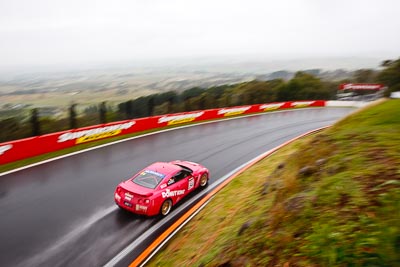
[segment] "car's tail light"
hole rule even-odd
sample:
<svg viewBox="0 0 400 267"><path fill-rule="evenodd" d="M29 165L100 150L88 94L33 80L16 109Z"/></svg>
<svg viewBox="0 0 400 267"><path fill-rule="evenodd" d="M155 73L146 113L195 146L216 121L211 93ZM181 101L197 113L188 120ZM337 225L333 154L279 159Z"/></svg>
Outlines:
<svg viewBox="0 0 400 267"><path fill-rule="evenodd" d="M138 199L138 203L141 204L139 203L150 204L150 199Z"/></svg>
<svg viewBox="0 0 400 267"><path fill-rule="evenodd" d="M121 198L121 196L123 192L122 192L123 190L119 185L116 189L114 197L118 202L121 201L122 196Z"/></svg>
<svg viewBox="0 0 400 267"><path fill-rule="evenodd" d="M116 193L119 194L120 194L122 190L120 186L118 186L116 190Z"/></svg>

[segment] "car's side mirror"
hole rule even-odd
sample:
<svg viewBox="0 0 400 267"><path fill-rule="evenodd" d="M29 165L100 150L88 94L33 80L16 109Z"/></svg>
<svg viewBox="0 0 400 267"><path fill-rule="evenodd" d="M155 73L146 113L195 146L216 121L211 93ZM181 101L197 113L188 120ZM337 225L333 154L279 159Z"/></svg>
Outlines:
<svg viewBox="0 0 400 267"><path fill-rule="evenodd" d="M175 179L174 178L170 178L167 183L168 186L174 183L175 181Z"/></svg>

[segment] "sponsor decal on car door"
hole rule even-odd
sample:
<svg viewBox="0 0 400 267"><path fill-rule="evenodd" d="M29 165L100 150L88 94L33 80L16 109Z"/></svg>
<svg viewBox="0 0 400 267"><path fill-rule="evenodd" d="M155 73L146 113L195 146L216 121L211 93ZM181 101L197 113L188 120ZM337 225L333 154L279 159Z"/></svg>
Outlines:
<svg viewBox="0 0 400 267"><path fill-rule="evenodd" d="M167 186L168 184L167 188L165 188L161 194L163 199L170 198L172 199L175 204L183 195L184 195L186 190L182 187L182 184L183 180L177 181L173 178L172 178L168 181Z"/></svg>
<svg viewBox="0 0 400 267"><path fill-rule="evenodd" d="M195 185L195 180L193 176L189 176L188 179L188 189L189 191L193 189L194 189Z"/></svg>
<svg viewBox="0 0 400 267"><path fill-rule="evenodd" d="M186 177L182 179L177 183L179 187L179 189L182 193L182 194L178 196L177 201L178 201L184 197L188 192L188 181L187 177Z"/></svg>

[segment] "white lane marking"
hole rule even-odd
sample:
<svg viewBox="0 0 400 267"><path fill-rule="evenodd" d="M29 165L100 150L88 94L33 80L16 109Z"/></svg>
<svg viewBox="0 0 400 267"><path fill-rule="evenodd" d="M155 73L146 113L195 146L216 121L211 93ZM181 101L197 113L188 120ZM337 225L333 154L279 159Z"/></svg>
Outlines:
<svg viewBox="0 0 400 267"><path fill-rule="evenodd" d="M82 233L88 229L100 220L116 210L118 208L114 205L104 209L101 209L96 212L86 220L82 222L82 221L75 223L72 228L73 230L57 240L54 244L50 246L46 249L32 257L27 259L23 262L17 265L20 266L43 266L50 257L54 255L58 252L63 250L65 245L76 239L83 234Z"/></svg>
<svg viewBox="0 0 400 267"><path fill-rule="evenodd" d="M315 109L322 109L325 107L313 107L311 108L292 109L286 110L282 110L270 112L265 112L253 114L246 115L238 117L230 118L226 118L214 120L213 121L201 122L188 125L175 127L141 135L136 136L116 141L101 145L66 154L61 156L56 157L35 163L18 168L8 171L0 173L0 177L3 176L33 167L50 162L68 157L82 153L101 148L123 142L135 139L152 135L156 134L170 131L180 129L202 125L211 123L215 123L221 121L225 121L243 118L255 116L264 115L275 113L284 112L290 112L302 110Z"/></svg>

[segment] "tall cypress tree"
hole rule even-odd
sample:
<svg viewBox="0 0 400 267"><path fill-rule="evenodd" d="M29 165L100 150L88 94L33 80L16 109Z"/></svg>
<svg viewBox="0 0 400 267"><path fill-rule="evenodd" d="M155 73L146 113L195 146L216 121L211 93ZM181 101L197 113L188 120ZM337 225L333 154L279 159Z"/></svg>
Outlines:
<svg viewBox="0 0 400 267"><path fill-rule="evenodd" d="M106 106L106 102L104 101L100 104L99 113L100 119L100 123L105 123L107 122L106 117L107 110Z"/></svg>
<svg viewBox="0 0 400 267"><path fill-rule="evenodd" d="M148 112L147 116L152 116L154 111L155 102L154 101L154 97L152 96L151 95L148 101L148 110L147 114Z"/></svg>
<svg viewBox="0 0 400 267"><path fill-rule="evenodd" d="M191 110L190 99L190 97L184 97L183 102L184 100L184 111L186 112Z"/></svg>
<svg viewBox="0 0 400 267"><path fill-rule="evenodd" d="M37 136L40 135L40 122L39 117L38 110L39 109L35 108L31 111L31 116L32 134L33 136Z"/></svg>
<svg viewBox="0 0 400 267"><path fill-rule="evenodd" d="M69 115L70 129L74 129L77 128L77 123L75 107L76 107L76 104L71 104L70 108L69 109Z"/></svg>
<svg viewBox="0 0 400 267"><path fill-rule="evenodd" d="M133 118L133 105L132 100L128 100L125 104L125 108L126 118L129 119Z"/></svg>
<svg viewBox="0 0 400 267"><path fill-rule="evenodd" d="M173 96L172 96L168 98L167 103L167 113L170 114L171 114L173 110L174 98Z"/></svg>

